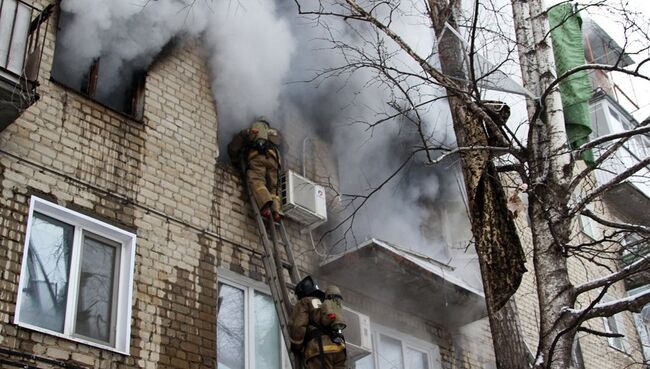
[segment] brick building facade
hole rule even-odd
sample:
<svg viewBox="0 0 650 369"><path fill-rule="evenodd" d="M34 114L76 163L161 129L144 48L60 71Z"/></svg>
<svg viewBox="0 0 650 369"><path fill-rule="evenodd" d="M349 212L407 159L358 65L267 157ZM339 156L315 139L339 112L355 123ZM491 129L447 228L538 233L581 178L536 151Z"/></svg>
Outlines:
<svg viewBox="0 0 650 369"><path fill-rule="evenodd" d="M275 317L269 313L261 244L237 170L218 160L219 117L210 84L211 79L197 40L176 40L148 68L142 92L142 115L120 112L50 78L55 55L57 13L55 9L46 34L37 91L41 97L0 133L0 260L3 264L0 288L0 364L4 367L28 364L41 368L214 368L218 361L226 367L273 368L285 364L278 338L255 336ZM372 290L364 294L342 285L350 307L370 317L374 352L356 368L383 367L380 346L399 349L398 355L411 355L410 368L474 369L494 367L488 327L484 318L462 327L449 327L439 323L441 317L412 314L372 298ZM580 339L586 368L619 368L626 355L607 349L607 339L592 337ZM287 222L301 271L318 274L320 261L299 224ZM535 323L534 293L529 275L517 297L524 328L534 342ZM299 170L300 151L294 146L287 154L288 167ZM314 160L307 169L308 177L317 178L315 171L332 166ZM233 316L242 319L240 326L231 326ZM85 286L95 286L96 293L91 296ZM222 322L217 313L232 314ZM267 316L269 321L256 321L258 316Z"/></svg>

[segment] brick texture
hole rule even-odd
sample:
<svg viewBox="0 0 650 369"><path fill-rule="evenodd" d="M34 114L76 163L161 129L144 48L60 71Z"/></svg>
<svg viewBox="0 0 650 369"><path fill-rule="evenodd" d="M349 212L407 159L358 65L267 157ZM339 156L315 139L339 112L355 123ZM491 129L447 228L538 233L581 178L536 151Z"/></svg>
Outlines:
<svg viewBox="0 0 650 369"><path fill-rule="evenodd" d="M219 129L209 73L196 41L178 41L149 68L146 80L144 117L140 122L115 112L49 79L54 51L56 27L50 26L41 66L40 99L0 134L0 262L2 274L0 285L0 347L92 368L206 368L216 367L216 332L218 268L226 269L258 281L263 281L262 250L254 222L237 171L218 161L217 136ZM37 332L13 325L29 207L30 196L37 196L135 233L137 237L129 356ZM390 327L404 331L439 346L444 369L492 368L493 360L488 324L483 320L461 330L452 332L350 293L350 304ZM328 153L327 142L315 139L288 148L285 157L288 167L320 181L338 185L333 159ZM618 368L629 359L608 347L604 338L585 337L580 341L589 368ZM534 342L536 327L534 281L528 273L516 298L529 342ZM308 236L295 224L289 223L288 230L295 247L300 270L315 272L318 261ZM292 128L290 142L301 142L308 133ZM577 264L572 275L579 281L583 272Z"/></svg>

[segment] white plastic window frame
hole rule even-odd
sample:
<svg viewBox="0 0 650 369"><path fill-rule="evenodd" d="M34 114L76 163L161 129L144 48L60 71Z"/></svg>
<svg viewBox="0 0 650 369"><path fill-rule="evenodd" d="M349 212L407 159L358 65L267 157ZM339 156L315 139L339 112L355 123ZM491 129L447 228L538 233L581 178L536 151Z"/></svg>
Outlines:
<svg viewBox="0 0 650 369"><path fill-rule="evenodd" d="M442 364L439 347L433 343L425 341L402 332L375 323L371 323L372 339L373 349L372 356L374 369L379 369L379 359L377 355L379 354L379 344L381 335L400 341L402 346L402 358L404 362L406 358L407 347L423 353L427 354L428 366L429 369L442 369ZM405 366L405 362L401 363Z"/></svg>
<svg viewBox="0 0 650 369"><path fill-rule="evenodd" d="M641 350L646 361L650 359L650 329L648 329L644 320L641 313L633 313L634 323L641 345ZM645 285L628 291L626 296L633 296L646 290L650 289L650 285ZM643 308L647 308L649 304L645 304L647 305Z"/></svg>
<svg viewBox="0 0 650 369"><path fill-rule="evenodd" d="M572 343L571 352L571 361L570 368L581 369L585 369L584 362L584 355L583 355L579 339L576 335Z"/></svg>
<svg viewBox="0 0 650 369"><path fill-rule="evenodd" d="M14 319L14 324L49 335L58 337L123 354L129 356L133 287L133 275L135 258L136 238L135 234L45 200L32 196L30 202L30 207L27 226L16 306L16 313ZM53 331L21 321L20 315L22 300L22 291L26 286L28 253L34 212L40 213L70 225L74 227L74 240L72 248L71 268L68 291L67 309L63 333ZM85 230L114 242L120 247L119 254L119 271L116 276L117 292L112 305L116 308L115 315L115 324L111 327L114 331L115 338L114 345L110 345L74 334L74 317L78 292L82 242L82 236Z"/></svg>
<svg viewBox="0 0 650 369"><path fill-rule="evenodd" d="M254 313L251 309L254 304L254 297L256 292L271 296L270 288L266 284L246 277L226 269L218 268L218 284L225 284L244 291L244 331L246 335L245 342L245 362L244 369L255 369L255 340ZM291 367L285 347L281 331L279 330L280 341L281 363L280 368L285 369L290 369Z"/></svg>
<svg viewBox="0 0 650 369"><path fill-rule="evenodd" d="M600 235L599 229L596 221L589 217L581 214L577 214L577 224L581 233L593 240L596 240ZM593 202L586 204L585 209L589 210L595 213L595 207ZM571 201L571 205L575 205L578 200L578 196L572 194Z"/></svg>
<svg viewBox="0 0 650 369"><path fill-rule="evenodd" d="M612 133L620 133L634 128L633 124L625 117L624 113L615 106L608 102L603 102L606 107L606 115L609 127ZM646 136L642 135L638 135L626 142L625 146L631 156L632 155L637 160L641 159L647 156L648 146L648 140Z"/></svg>
<svg viewBox="0 0 650 369"><path fill-rule="evenodd" d="M626 332L622 313L618 313L609 317L602 317L603 321L604 329L606 333L614 333L623 335L623 337L607 337L608 343L609 346L614 349L625 353L629 352ZM610 302L614 300L611 296L605 295L602 301L605 302ZM616 329L612 329L612 326L610 324L610 319L613 319L614 324ZM620 343L620 348L617 343L618 342Z"/></svg>
<svg viewBox="0 0 650 369"><path fill-rule="evenodd" d="M585 215L579 214L579 220L580 224L581 232L593 240L596 240L598 236L597 227L597 222L591 218ZM593 203L588 203L585 207L585 209L595 212Z"/></svg>

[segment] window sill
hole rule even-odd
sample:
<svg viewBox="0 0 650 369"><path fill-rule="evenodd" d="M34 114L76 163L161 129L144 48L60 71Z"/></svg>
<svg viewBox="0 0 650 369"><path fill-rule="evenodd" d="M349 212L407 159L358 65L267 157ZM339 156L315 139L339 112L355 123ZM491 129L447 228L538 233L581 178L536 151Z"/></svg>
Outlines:
<svg viewBox="0 0 650 369"><path fill-rule="evenodd" d="M32 330L44 334L83 344L97 348L110 351L116 353L127 356L130 356L129 349L123 350L118 349L114 347L78 337L69 336L58 332L52 331L36 326L20 322L15 322L18 326L27 329Z"/></svg>

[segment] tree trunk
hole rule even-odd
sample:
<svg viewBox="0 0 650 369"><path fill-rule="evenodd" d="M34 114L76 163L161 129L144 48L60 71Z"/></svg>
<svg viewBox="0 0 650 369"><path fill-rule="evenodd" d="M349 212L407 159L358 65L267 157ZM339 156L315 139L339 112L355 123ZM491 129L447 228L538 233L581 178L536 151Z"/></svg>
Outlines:
<svg viewBox="0 0 650 369"><path fill-rule="evenodd" d="M529 368L527 351L519 325L519 319L512 303L505 303L516 289L524 271L523 267L524 257L514 224L506 208L506 197L488 150L471 150L461 153L461 159L470 210L470 218L481 270L497 366L502 369ZM432 21L436 35L439 39L438 49L442 72L461 81L466 79L464 68L460 41L450 32L443 32L446 21L455 27L453 3L447 0L429 0ZM488 138L482 121L470 113L456 91L448 89L447 93L458 147L473 147L488 146ZM503 281L507 281L508 286L503 286Z"/></svg>
<svg viewBox="0 0 650 369"><path fill-rule="evenodd" d="M572 164L567 150L568 146L559 91L555 88L541 104L544 109L539 109L535 102L528 101L530 123L529 130L529 175L537 189L533 192L536 196L529 196L529 211L533 241L533 259L537 281L540 317L540 336L534 368L557 369L569 367L572 342L576 331L570 328L562 315L563 307L574 307L575 295L568 274L566 260L561 245L568 243L570 235L569 219L564 218L561 214L569 199L569 184L572 172ZM513 0L512 5L524 87L537 96L541 96L555 78L554 61L550 41L548 20L540 0Z"/></svg>

